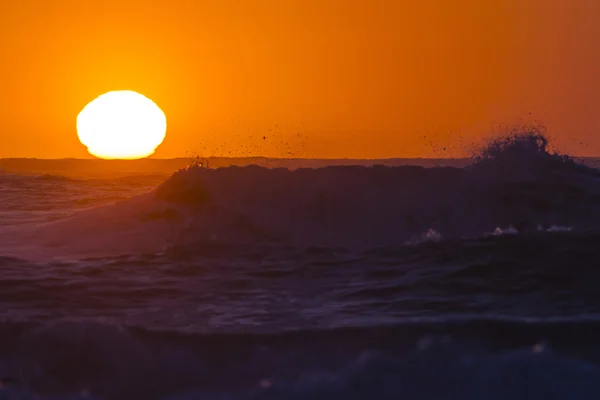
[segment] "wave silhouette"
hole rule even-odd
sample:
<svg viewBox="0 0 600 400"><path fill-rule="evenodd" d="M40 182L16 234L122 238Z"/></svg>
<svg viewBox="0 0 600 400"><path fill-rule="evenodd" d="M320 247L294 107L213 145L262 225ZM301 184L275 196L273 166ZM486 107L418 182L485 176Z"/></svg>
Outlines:
<svg viewBox="0 0 600 400"><path fill-rule="evenodd" d="M540 134L528 133L492 142L471 166L463 169L449 167L439 168L375 166L371 167L330 167L298 170L272 169L257 167L210 169L195 167L177 172L154 192L154 197L183 208L195 217L183 237L187 239L200 239L204 233L222 238L305 243L369 245L399 243L433 229L445 237L455 237L481 235L498 227L513 225L518 231L535 229L539 226L561 225L585 228L599 226L600 171L578 164L570 158L547 152L547 139Z"/></svg>
<svg viewBox="0 0 600 400"><path fill-rule="evenodd" d="M370 247L444 238L476 237L491 233L545 229L562 226L576 230L600 227L600 171L576 162L569 157L548 152L546 138L538 132L531 131L492 141L468 167L371 166L333 166L318 168L287 169L252 166L211 169L195 166L179 170L153 191L117 204L84 211L69 219L39 227L20 243L33 239L37 247L67 250L71 247L78 254L102 254L103 249L108 252L155 251L171 246L197 242L254 243L273 243L302 246L351 246Z"/></svg>

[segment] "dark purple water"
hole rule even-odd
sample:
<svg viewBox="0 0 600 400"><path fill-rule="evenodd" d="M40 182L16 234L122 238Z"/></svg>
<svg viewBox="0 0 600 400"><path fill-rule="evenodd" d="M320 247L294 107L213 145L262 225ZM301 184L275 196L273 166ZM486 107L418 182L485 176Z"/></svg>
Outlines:
<svg viewBox="0 0 600 400"><path fill-rule="evenodd" d="M250 166L212 169L193 167L168 176L142 174L110 179L12 173L0 177L0 399L398 399L600 399L600 292L597 288L600 253L600 173L588 159L585 166L521 145L469 165L426 168L419 166L355 166L288 169Z"/></svg>

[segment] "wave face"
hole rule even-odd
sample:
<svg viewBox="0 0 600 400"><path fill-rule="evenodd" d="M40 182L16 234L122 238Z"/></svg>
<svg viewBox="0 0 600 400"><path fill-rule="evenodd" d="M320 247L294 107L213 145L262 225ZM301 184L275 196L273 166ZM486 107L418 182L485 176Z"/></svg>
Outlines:
<svg viewBox="0 0 600 400"><path fill-rule="evenodd" d="M99 256L161 251L174 246L217 242L223 244L268 244L292 246L345 246L365 248L432 240L477 237L493 233L555 229L561 227L579 231L600 227L600 171L547 151L544 136L528 134L493 143L472 163L464 168L408 166L334 166L292 169L251 166L210 169L197 166L180 170L152 190L142 185L133 188L127 193L146 188L146 193L125 200L114 197L128 194L90 189L89 182L64 182L52 176L37 180L38 185L70 187L87 193L87 198L77 200L81 211L70 218L47 219L51 223L29 229L15 229L0 233L0 240L7 255L31 258ZM16 195L13 201L21 208L22 199ZM115 204L93 208L113 200Z"/></svg>
<svg viewBox="0 0 600 400"><path fill-rule="evenodd" d="M196 166L181 170L169 177L136 176L119 179L66 178L58 176L0 175L0 399L154 399L158 400L387 399L600 399L600 354L596 346L600 330L600 296L595 284L600 277L596 259L600 259L600 171L547 151L545 138L533 133L494 142L477 158L463 168L384 165L300 167L291 169L250 166L209 169Z"/></svg>
<svg viewBox="0 0 600 400"><path fill-rule="evenodd" d="M210 237L228 241L262 241L279 243L376 246L403 243L433 229L445 238L480 236L497 228L513 226L518 232L557 225L583 229L598 227L600 220L600 171L545 151L545 142L537 142L536 137L522 136L490 149L474 164L466 168L431 168L402 166L336 167L291 170L254 167L236 167L213 170L197 167L179 171L155 190L155 198L178 206L190 215L186 229L178 239L186 241L203 240Z"/></svg>

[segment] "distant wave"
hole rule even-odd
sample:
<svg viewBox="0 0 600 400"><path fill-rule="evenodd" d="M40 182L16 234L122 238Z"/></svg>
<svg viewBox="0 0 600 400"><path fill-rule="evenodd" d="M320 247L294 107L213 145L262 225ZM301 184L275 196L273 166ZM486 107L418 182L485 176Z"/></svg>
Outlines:
<svg viewBox="0 0 600 400"><path fill-rule="evenodd" d="M36 178L43 181L56 182L71 182L76 181L76 179L63 176L57 175L44 174L44 175L37 176Z"/></svg>

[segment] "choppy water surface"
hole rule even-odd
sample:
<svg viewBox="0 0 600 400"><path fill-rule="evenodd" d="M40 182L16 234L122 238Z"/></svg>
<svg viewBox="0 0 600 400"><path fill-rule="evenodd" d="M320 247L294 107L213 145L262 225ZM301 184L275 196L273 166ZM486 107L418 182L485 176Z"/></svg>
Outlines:
<svg viewBox="0 0 600 400"><path fill-rule="evenodd" d="M600 173L588 159L587 166L547 153L537 137L521 138L492 149L479 161L463 167L381 166L336 166L292 169L251 166L210 169L195 167L167 175L141 173L119 178L92 178L18 173L0 175L0 398L197 399L600 399L600 354L597 338L600 333L600 293L598 288L600 249Z"/></svg>

